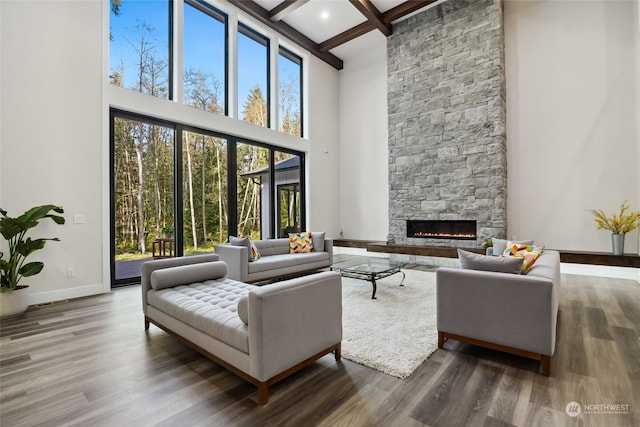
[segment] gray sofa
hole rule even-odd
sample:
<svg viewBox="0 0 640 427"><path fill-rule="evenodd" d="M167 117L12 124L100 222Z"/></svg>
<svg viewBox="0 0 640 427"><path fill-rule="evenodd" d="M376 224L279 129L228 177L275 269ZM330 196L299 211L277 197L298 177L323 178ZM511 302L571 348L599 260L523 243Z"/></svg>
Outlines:
<svg viewBox="0 0 640 427"><path fill-rule="evenodd" d="M315 252L307 253L289 253L289 238L258 240L254 241L256 247L260 253L260 258L254 261L250 261L249 250L246 246L236 246L229 244L220 244L215 247L215 253L219 255L221 260L228 264L228 277L240 281L250 283L303 273L330 267L333 262L333 240L322 237L322 244L313 234Z"/></svg>
<svg viewBox="0 0 640 427"><path fill-rule="evenodd" d="M184 343L258 387L259 404L268 403L268 387L332 351L338 361L341 355L342 323L342 295L340 274L333 272L323 272L260 287L225 278L227 267L215 254L146 261L142 267L142 301L146 330L152 322Z"/></svg>
<svg viewBox="0 0 640 427"><path fill-rule="evenodd" d="M551 358L554 353L556 341L556 331L561 281L559 252L545 249L526 275L456 268L442 267L437 270L437 314L438 346L442 349L445 339L452 339L499 350L541 361L542 372L546 377L550 375Z"/></svg>

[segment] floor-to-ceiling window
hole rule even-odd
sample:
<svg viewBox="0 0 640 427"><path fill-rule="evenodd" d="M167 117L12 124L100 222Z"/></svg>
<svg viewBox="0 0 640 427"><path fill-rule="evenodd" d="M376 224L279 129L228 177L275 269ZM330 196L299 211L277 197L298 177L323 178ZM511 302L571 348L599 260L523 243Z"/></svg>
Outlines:
<svg viewBox="0 0 640 427"><path fill-rule="evenodd" d="M274 173L276 192L275 214L276 222L276 233L278 237L288 237L288 234L303 231L302 226L303 204L302 206L303 194L302 190L303 176L301 172L302 160L300 156L288 152L276 151L275 154Z"/></svg>
<svg viewBox="0 0 640 427"><path fill-rule="evenodd" d="M253 239L285 237L287 232L304 229L304 158L303 154L204 130L119 110L111 110L111 147L112 285L119 285L138 282L142 264L147 259L187 255L213 251L216 244L226 242L230 234L249 237Z"/></svg>
<svg viewBox="0 0 640 427"><path fill-rule="evenodd" d="M228 192L227 139L200 132L183 130L182 135L182 210L183 214L181 219L183 240L182 245L185 254L213 251L215 245L226 241L228 234Z"/></svg>
<svg viewBox="0 0 640 427"><path fill-rule="evenodd" d="M111 116L112 156L112 224L113 244L112 251L114 259L120 261L115 267L114 284L140 275L139 266L143 260L151 258L154 254L154 249L173 252L173 248L154 248L155 240L174 230L175 216L174 202L175 198L174 173L175 131L172 127L153 120L121 114Z"/></svg>
<svg viewBox="0 0 640 427"><path fill-rule="evenodd" d="M262 215L262 212L269 212L270 192L269 172L270 150L257 145L245 143L237 143L236 148L237 196L237 235L258 239L270 236L270 221Z"/></svg>
<svg viewBox="0 0 640 427"><path fill-rule="evenodd" d="M109 24L109 87L104 93L111 112L112 282L117 285L138 281L142 262L152 257L177 256L210 251L230 235L248 236L254 239L283 236L287 230L304 229L304 153L289 148L290 137L269 139L271 130L262 129L248 139L242 137L247 126L243 121L291 135L302 136L303 121L302 100L302 56L280 46L279 36L258 24L243 22L244 18L225 6L223 11L206 0L110 0ZM136 91L160 99L148 100L113 86ZM270 75L277 72L279 80L273 82Z"/></svg>

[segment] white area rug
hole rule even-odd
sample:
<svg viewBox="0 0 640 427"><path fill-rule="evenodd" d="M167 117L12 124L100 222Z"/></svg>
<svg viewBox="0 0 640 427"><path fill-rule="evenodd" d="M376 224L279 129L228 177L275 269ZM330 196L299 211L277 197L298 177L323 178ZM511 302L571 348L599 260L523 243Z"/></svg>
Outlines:
<svg viewBox="0 0 640 427"><path fill-rule="evenodd" d="M435 273L407 269L403 286L398 286L402 278L401 272L377 281L377 299L371 300L372 286L368 281L343 277L343 330L342 357L399 378L406 378L437 349L436 310L436 286Z"/></svg>

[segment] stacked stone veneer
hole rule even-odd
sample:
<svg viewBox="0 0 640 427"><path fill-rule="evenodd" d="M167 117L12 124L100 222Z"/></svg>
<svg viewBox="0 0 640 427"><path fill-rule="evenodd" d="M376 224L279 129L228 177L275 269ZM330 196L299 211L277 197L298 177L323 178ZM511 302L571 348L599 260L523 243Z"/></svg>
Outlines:
<svg viewBox="0 0 640 427"><path fill-rule="evenodd" d="M389 185L389 232L395 239L396 243L439 246L478 247L485 238L506 234L506 177L505 90L503 12L501 0L449 0L395 25L394 34L388 38ZM478 241L406 238L406 219L446 220L451 219L477 220Z"/></svg>

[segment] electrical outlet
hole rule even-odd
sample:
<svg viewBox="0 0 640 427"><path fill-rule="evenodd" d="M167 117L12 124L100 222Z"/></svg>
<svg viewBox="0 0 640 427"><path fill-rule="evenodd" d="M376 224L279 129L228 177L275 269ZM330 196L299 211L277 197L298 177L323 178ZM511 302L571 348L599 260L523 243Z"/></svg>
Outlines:
<svg viewBox="0 0 640 427"><path fill-rule="evenodd" d="M85 216L81 214L75 214L73 217L73 222L76 224L84 224L85 222Z"/></svg>
<svg viewBox="0 0 640 427"><path fill-rule="evenodd" d="M76 276L75 269L73 268L67 268L67 276L68 278L72 278Z"/></svg>

